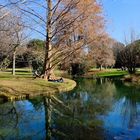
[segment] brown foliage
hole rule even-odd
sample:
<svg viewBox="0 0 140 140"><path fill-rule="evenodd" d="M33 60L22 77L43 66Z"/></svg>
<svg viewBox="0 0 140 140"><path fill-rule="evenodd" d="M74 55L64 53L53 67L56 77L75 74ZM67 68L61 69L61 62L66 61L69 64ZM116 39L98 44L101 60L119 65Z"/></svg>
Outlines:
<svg viewBox="0 0 140 140"><path fill-rule="evenodd" d="M99 40L105 36L106 36L104 32L104 26L105 22L104 17L102 13L102 6L96 1L98 0L54 0L56 1L51 0L31 1L27 0L22 2L17 0L9 0L10 2L15 3L15 7L19 10L20 10L22 14L24 14L27 20L32 26L29 26L30 29L33 29L45 37L46 39L46 48L44 62L44 74L47 75L47 73L57 65L73 55L76 51L85 47L89 47L91 43L101 41ZM38 27L39 26L40 31L39 29L35 27L33 28L33 24Z"/></svg>

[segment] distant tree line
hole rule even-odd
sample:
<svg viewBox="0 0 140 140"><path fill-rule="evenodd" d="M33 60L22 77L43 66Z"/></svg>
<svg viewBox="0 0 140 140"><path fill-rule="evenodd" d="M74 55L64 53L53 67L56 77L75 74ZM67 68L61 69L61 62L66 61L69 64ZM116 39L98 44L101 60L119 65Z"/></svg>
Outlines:
<svg viewBox="0 0 140 140"><path fill-rule="evenodd" d="M79 75L83 74L89 70L90 68L95 67L99 68L100 70L103 68L119 68L123 70L128 70L130 74L131 73L135 73L136 71L136 67L140 67L140 41L138 40L135 41L125 46L124 44L111 40L110 46L98 46L92 47L92 50L86 50L86 48L84 48L74 53L67 59L63 61L57 66L59 69L66 70L72 74L74 75L78 74ZM42 70L43 65L44 51L45 41L38 39L32 39L25 43L27 43L24 47L20 47L18 51L17 52L15 63L16 67L30 67L36 70L40 73ZM1 56L0 54L1 60L1 69L8 67L12 67L12 63L13 63L12 59L12 55L13 53L11 52L8 57L3 56L4 52L3 54L2 52L6 50L2 49L1 52Z"/></svg>

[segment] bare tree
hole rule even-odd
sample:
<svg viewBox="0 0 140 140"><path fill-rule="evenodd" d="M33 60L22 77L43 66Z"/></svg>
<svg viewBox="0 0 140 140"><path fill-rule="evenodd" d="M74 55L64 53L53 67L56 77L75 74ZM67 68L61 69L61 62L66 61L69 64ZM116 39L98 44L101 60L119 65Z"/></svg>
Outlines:
<svg viewBox="0 0 140 140"><path fill-rule="evenodd" d="M140 55L140 41L138 40L137 39L137 38L134 31L131 31L130 36L130 40L128 40L125 36L125 44L126 44L124 48L124 49L121 50L120 55L120 60L122 64L122 66L127 68L129 73L132 74L136 72L136 67L139 61Z"/></svg>
<svg viewBox="0 0 140 140"><path fill-rule="evenodd" d="M42 74L43 74L45 79L49 78L49 74L53 73L53 70L57 64L58 65L61 61L63 61L70 56L76 51L84 47L84 46L88 46L92 41L92 43L96 40L100 38L104 35L104 19L102 13L102 8L100 4L95 0L58 0L54 1L50 0L42 0L38 1L36 0L32 1L32 0L21 1L21 2L17 0L9 0L13 7L13 5L26 17L26 21L33 21L27 26L31 29L39 33L44 37L46 38L46 42L44 62L44 66ZM36 27L33 27L33 22Z"/></svg>
<svg viewBox="0 0 140 140"><path fill-rule="evenodd" d="M13 36L12 34L13 42L13 47L12 62L13 60L12 74L15 75L15 71L16 57L17 48L23 45L25 40L26 40L28 36L25 36L24 31L24 26L23 22L20 21L20 19L17 19L17 20L14 27L13 28Z"/></svg>
<svg viewBox="0 0 140 140"><path fill-rule="evenodd" d="M13 70L12 72L14 76L15 74L15 60L16 50L19 45L23 44L23 43L27 37L25 37L24 32L24 23L23 23L21 15L17 15L6 9L1 9L1 15L4 15L4 13L8 13L8 15L4 16L3 19L0 20L0 46L1 54L1 58L0 63L1 61L1 67L7 59L7 58L12 57L13 59Z"/></svg>
<svg viewBox="0 0 140 140"><path fill-rule="evenodd" d="M12 19L14 19L12 14L8 14L7 16L3 17L4 18L0 20L0 42L1 58L1 66L5 59L8 58L12 50L11 48L12 46L12 41L13 41L11 37L12 37L13 33L13 24L14 26L13 22L14 20ZM2 16L5 12L6 13L7 10L3 9L2 11L1 9L1 14Z"/></svg>
<svg viewBox="0 0 140 140"><path fill-rule="evenodd" d="M112 49L106 46L97 46L99 47L95 47L93 50L93 58L97 65L98 66L99 66L101 71L102 68L103 67L107 68L108 66L112 67L115 63L115 60L114 55Z"/></svg>

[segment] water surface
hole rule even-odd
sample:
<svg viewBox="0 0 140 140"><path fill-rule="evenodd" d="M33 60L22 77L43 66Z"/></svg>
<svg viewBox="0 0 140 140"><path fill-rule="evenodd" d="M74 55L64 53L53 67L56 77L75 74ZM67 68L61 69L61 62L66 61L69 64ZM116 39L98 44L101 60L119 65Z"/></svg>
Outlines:
<svg viewBox="0 0 140 140"><path fill-rule="evenodd" d="M140 137L140 87L133 85L129 83L124 83L118 78L101 78L97 79L77 79L77 87L72 91L68 93L61 93L56 96L46 97L37 97L32 99L21 101L8 102L4 103L0 99L0 140L65 140L128 140L138 140Z"/></svg>

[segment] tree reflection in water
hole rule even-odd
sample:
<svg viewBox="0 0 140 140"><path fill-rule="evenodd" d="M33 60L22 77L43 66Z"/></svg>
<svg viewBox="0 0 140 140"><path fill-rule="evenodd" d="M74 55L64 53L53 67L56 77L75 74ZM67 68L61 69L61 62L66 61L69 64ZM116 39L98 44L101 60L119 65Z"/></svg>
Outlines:
<svg viewBox="0 0 140 140"><path fill-rule="evenodd" d="M15 129L17 127L18 123L18 114L17 114L14 102L9 103L11 104L7 104L5 103L0 106L0 125L2 129L2 131L0 131L0 138L3 140L6 138L4 137L8 137L10 136L8 135L13 133L13 129ZM6 132L5 130L6 128ZM7 129L8 128L10 129Z"/></svg>
<svg viewBox="0 0 140 140"><path fill-rule="evenodd" d="M140 100L140 88L137 86L135 86L129 83L120 83L122 84L116 83L117 91L118 95L117 93L116 98L120 102L122 103L122 107L121 112L123 116L123 124L126 124L127 122L127 127L130 129L132 129L134 126L138 118L140 118L139 106Z"/></svg>
<svg viewBox="0 0 140 140"><path fill-rule="evenodd" d="M41 133L41 135L38 137L43 139L43 136L44 138L43 132L42 134L44 128L42 124L44 124L44 122L41 122L40 119L39 114L42 116L44 112L42 114L42 108L41 108L37 111L35 111L32 105L27 101L18 101L14 102L9 102L2 104L0 104L0 135L2 138L0 139L8 140L12 140L29 139L37 137L35 136ZM42 125L38 127L38 130L37 127L38 123Z"/></svg>
<svg viewBox="0 0 140 140"><path fill-rule="evenodd" d="M140 99L139 88L135 86L130 85L126 85L117 79L109 78L102 79L100 78L95 80L83 79L77 79L78 86L70 93L63 93L56 96L53 95L48 97L42 96L27 100L23 101L19 101L3 103L0 104L0 139L5 140L18 139L49 140L84 140L88 138L88 140L92 140L113 139L116 135L120 135L122 132L126 134L130 128L131 129L138 133L138 130L134 129L136 125L140 119L140 103L139 105ZM138 136L133 136L132 134L131 140L138 138ZM130 132L128 136L131 136ZM140 123L139 126L140 129Z"/></svg>
<svg viewBox="0 0 140 140"><path fill-rule="evenodd" d="M139 132L140 126L140 122L139 124L140 116L140 87L132 84L133 83L123 83L122 81L118 80L113 81L113 82L116 88L116 90L114 94L114 102L112 105L112 111L110 111L108 115L104 116L103 120L105 124L104 126L107 131L109 131L107 135L109 135L109 134L117 139L130 140L134 140L139 138L140 136L140 130ZM108 139L110 138L109 136Z"/></svg>

